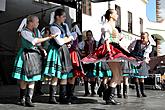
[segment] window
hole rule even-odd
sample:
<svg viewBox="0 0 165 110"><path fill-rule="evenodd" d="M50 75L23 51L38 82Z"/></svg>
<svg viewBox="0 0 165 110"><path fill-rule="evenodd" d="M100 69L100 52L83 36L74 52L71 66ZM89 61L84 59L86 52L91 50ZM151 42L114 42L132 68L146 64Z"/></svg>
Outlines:
<svg viewBox="0 0 165 110"><path fill-rule="evenodd" d="M91 16L92 15L91 10L91 0L82 0L82 7L83 13Z"/></svg>
<svg viewBox="0 0 165 110"><path fill-rule="evenodd" d="M133 32L132 29L132 13L128 11L128 32L132 33Z"/></svg>
<svg viewBox="0 0 165 110"><path fill-rule="evenodd" d="M140 18L140 33L143 32L143 20L144 19Z"/></svg>
<svg viewBox="0 0 165 110"><path fill-rule="evenodd" d="M120 6L115 5L115 10L116 10L118 15L118 19L116 23L116 27L121 28L121 11Z"/></svg>

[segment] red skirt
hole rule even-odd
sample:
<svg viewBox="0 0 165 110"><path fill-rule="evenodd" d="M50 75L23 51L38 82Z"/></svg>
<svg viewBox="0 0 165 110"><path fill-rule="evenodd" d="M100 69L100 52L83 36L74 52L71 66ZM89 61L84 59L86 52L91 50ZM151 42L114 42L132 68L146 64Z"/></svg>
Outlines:
<svg viewBox="0 0 165 110"><path fill-rule="evenodd" d="M70 55L72 63L73 69L74 77L84 77L84 71L82 66L80 57L77 51L77 50L71 48L70 51Z"/></svg>
<svg viewBox="0 0 165 110"><path fill-rule="evenodd" d="M136 60L136 58L132 57L130 53L125 50L116 43L111 43L109 44L110 48L111 51L109 52L107 51L107 47L105 42L103 45L102 45L96 50L92 53L90 54L86 57L81 60L84 63L95 63L99 61L109 61L107 62L112 61L121 62L121 60Z"/></svg>

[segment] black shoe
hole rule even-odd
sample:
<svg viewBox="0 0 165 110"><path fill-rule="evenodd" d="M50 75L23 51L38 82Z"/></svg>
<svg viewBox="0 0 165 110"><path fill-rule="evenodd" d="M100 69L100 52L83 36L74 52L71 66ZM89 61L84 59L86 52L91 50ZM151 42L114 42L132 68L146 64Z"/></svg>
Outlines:
<svg viewBox="0 0 165 110"><path fill-rule="evenodd" d="M35 106L32 102L30 98L31 97L27 97L25 103L27 107L35 107Z"/></svg>
<svg viewBox="0 0 165 110"><path fill-rule="evenodd" d="M56 97L53 97L49 99L49 104L58 104L58 103L55 98Z"/></svg>
<svg viewBox="0 0 165 110"><path fill-rule="evenodd" d="M18 101L17 105L18 104L19 105L26 106L25 103L25 98L21 98L23 99L19 98Z"/></svg>
<svg viewBox="0 0 165 110"><path fill-rule="evenodd" d="M107 87L109 88L105 90L103 96L103 100L107 101L106 102L106 104L119 105L120 103L114 99L115 89L114 87Z"/></svg>
<svg viewBox="0 0 165 110"><path fill-rule="evenodd" d="M67 99L63 99L59 101L61 102L58 104L64 104L71 105L72 103Z"/></svg>
<svg viewBox="0 0 165 110"><path fill-rule="evenodd" d="M91 93L91 97L93 97L97 95L95 94L97 93L93 92Z"/></svg>
<svg viewBox="0 0 165 110"><path fill-rule="evenodd" d="M147 95L143 93L142 92L142 97L147 97Z"/></svg>
<svg viewBox="0 0 165 110"><path fill-rule="evenodd" d="M128 97L127 93L124 93L123 96L126 100Z"/></svg>
<svg viewBox="0 0 165 110"><path fill-rule="evenodd" d="M60 85L59 99L59 103L62 104L71 104L71 103L68 99L67 97L66 99L67 86L65 85Z"/></svg>
<svg viewBox="0 0 165 110"><path fill-rule="evenodd" d="M122 104L121 103L117 101L112 97L108 100L106 100L106 104L118 105Z"/></svg>
<svg viewBox="0 0 165 110"><path fill-rule="evenodd" d="M144 92L144 83L142 82L140 82L140 89L142 96L143 97L147 97L146 93L145 95Z"/></svg>
<svg viewBox="0 0 165 110"><path fill-rule="evenodd" d="M18 103L20 105L25 106L25 99L26 89L21 89L20 87L20 97Z"/></svg>
<svg viewBox="0 0 165 110"><path fill-rule="evenodd" d="M27 107L35 107L35 106L32 102L32 98L34 90L35 89L29 88L28 89L26 98L25 103Z"/></svg>
<svg viewBox="0 0 165 110"><path fill-rule="evenodd" d="M137 93L137 97L140 98L141 97L140 93Z"/></svg>
<svg viewBox="0 0 165 110"><path fill-rule="evenodd" d="M85 97L90 96L90 93L88 92L83 95Z"/></svg>
<svg viewBox="0 0 165 110"><path fill-rule="evenodd" d="M119 98L122 98L122 95L121 94L117 94L118 99Z"/></svg>

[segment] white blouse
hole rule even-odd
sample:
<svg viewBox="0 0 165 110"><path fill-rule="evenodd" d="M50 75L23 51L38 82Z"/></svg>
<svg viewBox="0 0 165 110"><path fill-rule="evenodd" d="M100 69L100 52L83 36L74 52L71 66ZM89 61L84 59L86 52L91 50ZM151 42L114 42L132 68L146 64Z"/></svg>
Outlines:
<svg viewBox="0 0 165 110"><path fill-rule="evenodd" d="M105 40L109 40L109 42L114 42L118 43L119 41L119 35L118 35L114 38L112 38L113 31L116 31L114 32L118 33L118 30L115 28L114 30L112 27L109 23L106 22L101 29L102 35L106 36L105 37Z"/></svg>
<svg viewBox="0 0 165 110"><path fill-rule="evenodd" d="M63 38L61 38L61 34L62 34L60 29L56 26L51 26L50 29L51 34L54 34L58 36L55 38L54 38L57 43L58 44L62 46L64 43L65 45L65 42ZM67 24L65 23L63 24L66 26L67 36L68 36L72 39L74 40L74 39L70 32Z"/></svg>
<svg viewBox="0 0 165 110"><path fill-rule="evenodd" d="M40 46L42 44L40 43L37 44L37 41L39 37L40 38L42 38L40 31L38 29L38 34L39 34L37 39L36 37L35 39L33 36L33 33L30 31L23 29L21 32L21 36L25 39L32 43L34 45L38 44L36 45Z"/></svg>

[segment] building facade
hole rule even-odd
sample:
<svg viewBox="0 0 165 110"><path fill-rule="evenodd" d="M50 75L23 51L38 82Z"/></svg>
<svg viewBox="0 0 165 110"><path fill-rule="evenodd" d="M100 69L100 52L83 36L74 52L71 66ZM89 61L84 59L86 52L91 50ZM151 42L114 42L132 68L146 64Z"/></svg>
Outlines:
<svg viewBox="0 0 165 110"><path fill-rule="evenodd" d="M164 39L165 37L165 29L162 28L165 26L165 23L152 22L148 20L146 13L146 6L148 2L148 0L126 0L117 0L102 2L91 2L91 0L85 0L83 10L84 10L82 18L82 31L91 30L93 31L94 37L97 40L99 40L101 31L101 27L104 21L103 16L108 8L115 9L117 10L119 16L116 26L121 28L122 32L122 34L124 37L122 45L123 43L126 48L129 44L131 42L136 39L139 39L139 36L141 32L145 31L149 32L149 33L152 37L149 37L151 38L154 49L154 53L152 56L157 56L165 55ZM155 39L153 40L152 38L153 38ZM86 2L86 6L85 4Z"/></svg>

